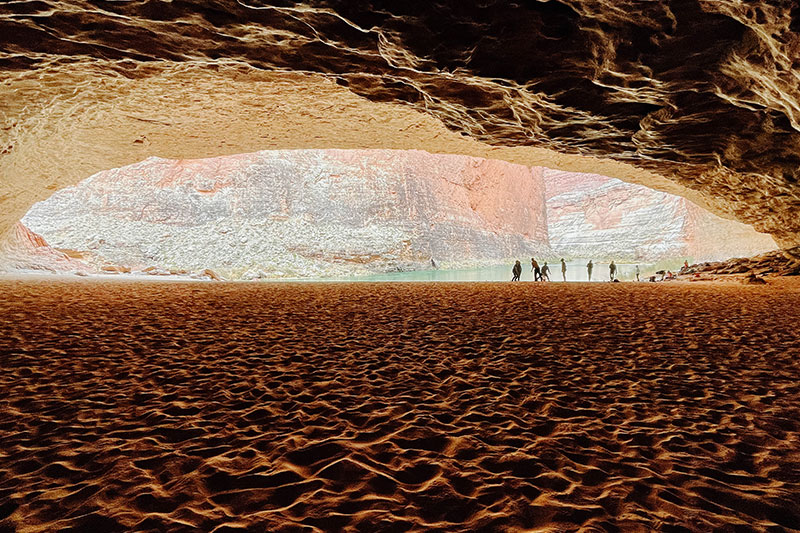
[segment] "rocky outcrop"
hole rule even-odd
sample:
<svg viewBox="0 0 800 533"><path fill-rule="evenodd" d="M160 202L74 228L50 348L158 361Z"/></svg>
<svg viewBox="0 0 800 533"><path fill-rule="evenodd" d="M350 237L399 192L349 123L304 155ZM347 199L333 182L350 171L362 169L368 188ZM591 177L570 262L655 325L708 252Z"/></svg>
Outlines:
<svg viewBox="0 0 800 533"><path fill-rule="evenodd" d="M534 166L538 147L558 152L601 157L620 163L612 175L663 188L662 176L718 211L774 235L784 249L800 245L800 188L800 74L800 11L794 1L744 2L737 0L580 1L560 0L522 2L438 0L422 3L332 0L253 2L226 0L182 2L100 2L85 0L10 1L0 5L0 110L0 212L0 233L5 233L34 201L103 169L132 163L154 154L176 158L201 157L280 148L421 148L437 152L489 156ZM576 163L568 169L610 173L590 166L596 163Z"/></svg>
<svg viewBox="0 0 800 533"><path fill-rule="evenodd" d="M770 236L757 233L753 228L735 221L723 219L701 208L684 198L599 175L567 172L543 169L546 189L549 239L554 250L561 255L572 257L648 262L654 262L664 259L687 258L698 261L722 260L734 256L748 256L775 249L776 245Z"/></svg>
<svg viewBox="0 0 800 533"><path fill-rule="evenodd" d="M693 264L687 269L683 269L680 273L680 278L697 279L723 279L731 277L750 283L758 283L762 276L800 276L800 260L788 254L778 251L774 251L747 258L734 258L722 261Z"/></svg>
<svg viewBox="0 0 800 533"><path fill-rule="evenodd" d="M491 264L511 258L538 255L548 251L543 186L540 169L469 157L432 155L423 151L268 151L206 160L171 160L151 158L137 164L96 174L75 187L59 191L46 201L34 206L23 219L24 224L46 237L54 247L81 251L98 270L109 271L111 266L123 266L139 272L200 272L230 279L351 275L397 270Z"/></svg>
<svg viewBox="0 0 800 533"><path fill-rule="evenodd" d="M91 265L84 261L84 254L74 250L59 250L51 247L42 236L32 231L20 221L14 225L11 236L0 251L0 271L13 271L24 270L34 272L53 274L78 273L88 274L97 272Z"/></svg>

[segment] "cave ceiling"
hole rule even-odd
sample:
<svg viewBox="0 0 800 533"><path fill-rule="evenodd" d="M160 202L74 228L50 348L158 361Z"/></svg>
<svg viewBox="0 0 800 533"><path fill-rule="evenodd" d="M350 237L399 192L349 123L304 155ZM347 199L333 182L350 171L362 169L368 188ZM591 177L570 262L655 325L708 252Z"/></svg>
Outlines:
<svg viewBox="0 0 800 533"><path fill-rule="evenodd" d="M0 203L7 219L20 217L30 204L97 171L157 155L165 157L202 157L273 148L413 148L499 158L517 162L602 173L676 192L773 235L784 249L800 246L800 187L800 8L792 1L691 0L631 1L627 0L409 1L174 1L31 0L0 3Z"/></svg>

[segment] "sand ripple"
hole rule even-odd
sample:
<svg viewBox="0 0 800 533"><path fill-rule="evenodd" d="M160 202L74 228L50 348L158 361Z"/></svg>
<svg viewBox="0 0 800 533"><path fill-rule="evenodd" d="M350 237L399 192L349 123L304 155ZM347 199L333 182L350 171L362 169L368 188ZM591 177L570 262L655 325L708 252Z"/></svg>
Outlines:
<svg viewBox="0 0 800 533"><path fill-rule="evenodd" d="M742 287L721 285L347 284L213 284L85 282L2 282L0 293L0 531L364 531L479 530L610 531L786 531L800 527L800 352L798 290L793 286Z"/></svg>

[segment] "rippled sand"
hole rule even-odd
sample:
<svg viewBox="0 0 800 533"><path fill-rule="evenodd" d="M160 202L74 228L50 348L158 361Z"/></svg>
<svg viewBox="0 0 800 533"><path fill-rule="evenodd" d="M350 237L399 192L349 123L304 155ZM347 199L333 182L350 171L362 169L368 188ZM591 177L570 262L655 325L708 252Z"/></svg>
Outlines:
<svg viewBox="0 0 800 533"><path fill-rule="evenodd" d="M184 531L482 531L681 531L785 531L800 527L800 285L746 286L698 284L242 284L142 283L80 280L66 282L4 281L0 290L0 531Z"/></svg>

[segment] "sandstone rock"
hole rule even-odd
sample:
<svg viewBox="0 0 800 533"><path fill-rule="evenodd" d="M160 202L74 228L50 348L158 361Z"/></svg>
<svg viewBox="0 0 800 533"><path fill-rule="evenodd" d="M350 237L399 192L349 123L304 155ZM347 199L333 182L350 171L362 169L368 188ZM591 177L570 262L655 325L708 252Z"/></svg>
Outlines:
<svg viewBox="0 0 800 533"><path fill-rule="evenodd" d="M184 275L209 269L217 276L250 280L281 277L343 276L373 272L487 264L549 252L548 239L557 255L647 262L684 257L699 261L751 254L774 248L773 240L747 226L712 215L682 198L595 174L572 173L458 156L431 155L423 152L308 150L265 152L204 160L178 161L153 158L128 167L101 172L74 188L65 189L32 209L23 220L76 257L105 271L123 266L152 275Z"/></svg>
<svg viewBox="0 0 800 533"><path fill-rule="evenodd" d="M131 269L125 266L111 265L103 265L100 270L105 273L113 273L117 274L122 273L131 273Z"/></svg>
<svg viewBox="0 0 800 533"><path fill-rule="evenodd" d="M690 266L686 273L691 274L716 275L738 275L745 274L756 277L761 276L789 276L800 275L800 262L793 255L780 251L774 251L748 258L735 258L718 262L707 262Z"/></svg>
<svg viewBox="0 0 800 533"><path fill-rule="evenodd" d="M202 276L209 278L215 281L223 281L221 277L214 272L213 270L209 269L204 269L202 273Z"/></svg>
<svg viewBox="0 0 800 533"><path fill-rule="evenodd" d="M683 198L604 176L545 169L543 175L546 187L548 228L551 246L561 256L630 261L655 262L662 259L690 258L694 261L723 260L735 255L753 255L775 249L777 245L769 235L758 233L750 227L735 221L723 219L704 210Z"/></svg>
<svg viewBox="0 0 800 533"><path fill-rule="evenodd" d="M0 268L15 271L23 270L38 271L50 273L72 273L76 271L88 271L94 273L98 272L86 262L81 260L84 255L70 249L66 252L54 248L40 235L32 231L22 222L18 222L15 226L11 237L0 251Z"/></svg>
<svg viewBox="0 0 800 533"><path fill-rule="evenodd" d="M549 252L541 170L500 162L460 156L434 155L419 151L332 151L309 150L264 152L203 160L179 161L151 158L136 165L102 172L35 205L23 220L59 246L79 250L92 249L94 260L144 271L214 271L216 276L237 279L264 271L268 276L311 277L430 268L432 260L443 267L486 264Z"/></svg>

